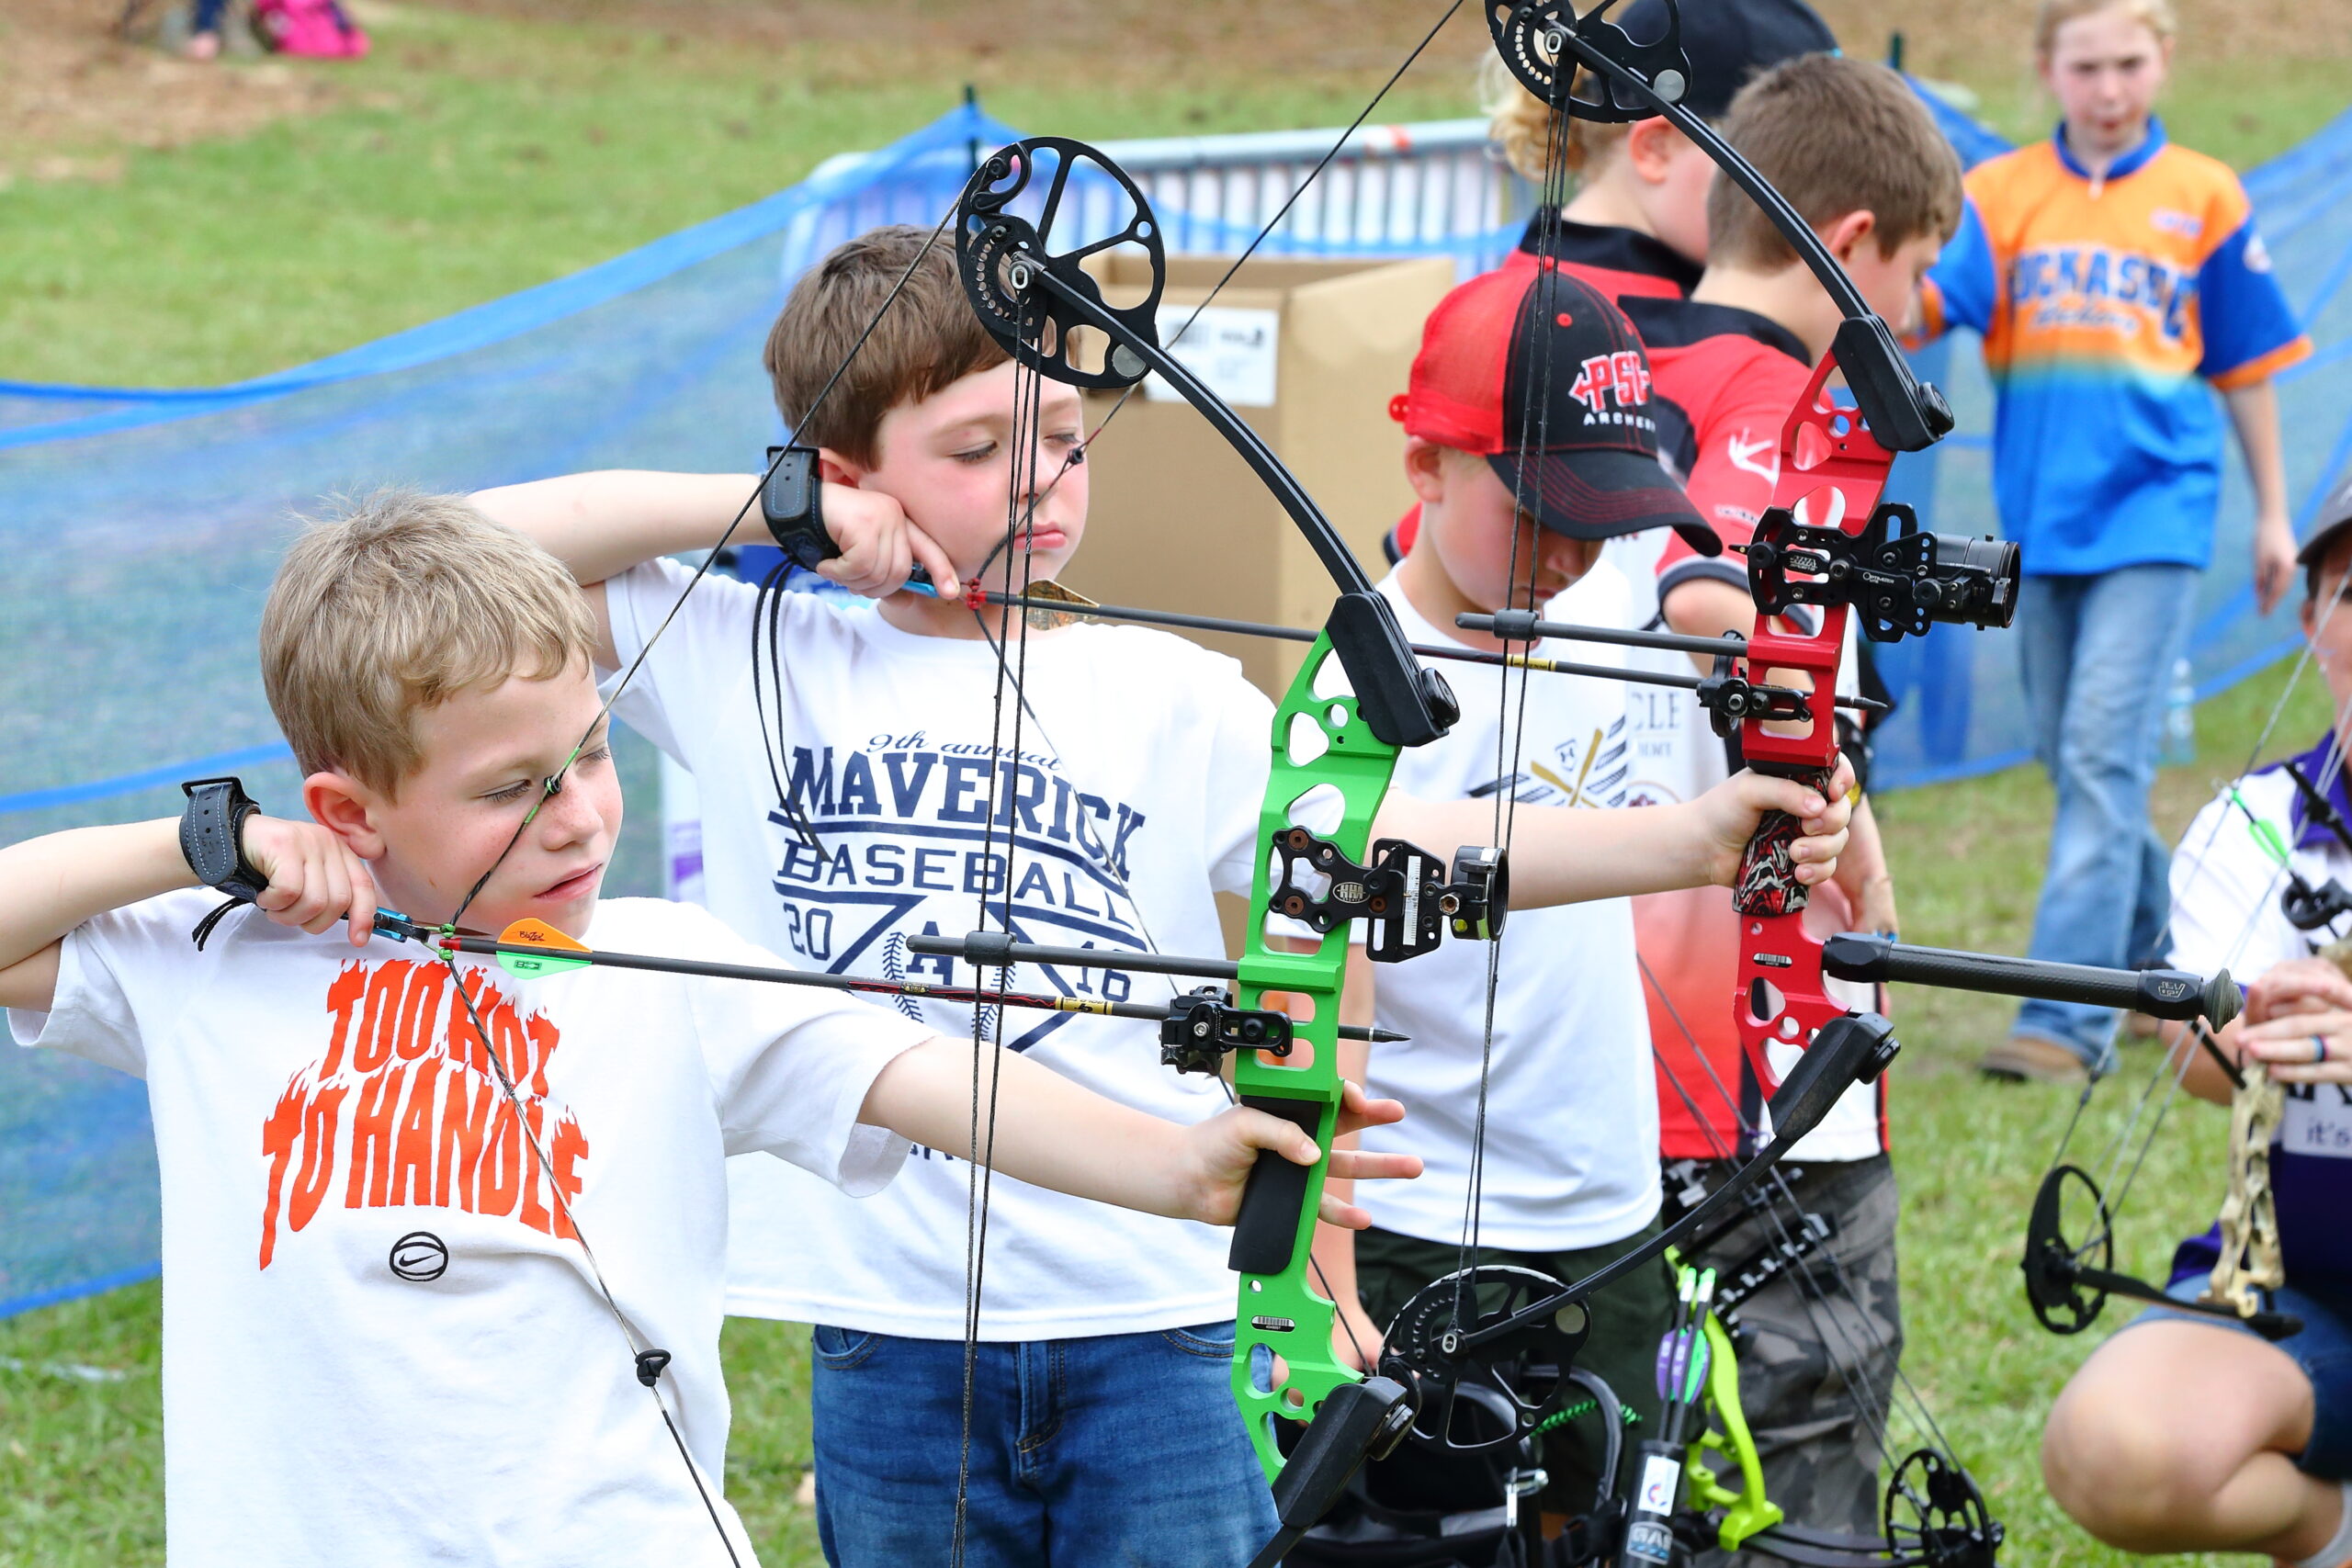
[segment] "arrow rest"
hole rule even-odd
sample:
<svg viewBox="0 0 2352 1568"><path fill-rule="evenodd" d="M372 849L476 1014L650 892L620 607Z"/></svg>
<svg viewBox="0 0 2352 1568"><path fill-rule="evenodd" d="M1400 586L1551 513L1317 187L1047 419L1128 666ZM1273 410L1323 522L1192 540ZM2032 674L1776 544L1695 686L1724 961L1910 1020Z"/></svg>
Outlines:
<svg viewBox="0 0 2352 1568"><path fill-rule="evenodd" d="M1293 1021L1287 1014L1269 1010L1251 1010L1234 1007L1223 988L1209 985L1172 999L1159 1031L1161 1064L1179 1072L1214 1076L1221 1072L1226 1056L1239 1051L1263 1051L1273 1057L1287 1059L1292 1050Z"/></svg>
<svg viewBox="0 0 2352 1568"><path fill-rule="evenodd" d="M1114 319L1148 344L1157 345L1157 311L1168 271L1159 231L1144 195L1125 171L1085 142L1039 136L1000 149L976 169L959 202L955 222L957 266L967 297L985 328L1023 366L1062 383L1096 389L1122 389L1142 379L1148 368L1143 355L1125 343L1112 342L1099 368L1087 368L1076 358L1076 332L1095 324L1058 291L1040 286L1043 272ZM1106 182L1125 197L1127 217L1108 237L1068 243L1055 231L1073 175L1083 166L1081 183ZM1119 246L1138 249L1148 261L1148 282L1138 303L1111 307L1082 264L1087 257ZM1046 187L1026 217L1011 209L1030 191L1042 163L1051 165Z"/></svg>

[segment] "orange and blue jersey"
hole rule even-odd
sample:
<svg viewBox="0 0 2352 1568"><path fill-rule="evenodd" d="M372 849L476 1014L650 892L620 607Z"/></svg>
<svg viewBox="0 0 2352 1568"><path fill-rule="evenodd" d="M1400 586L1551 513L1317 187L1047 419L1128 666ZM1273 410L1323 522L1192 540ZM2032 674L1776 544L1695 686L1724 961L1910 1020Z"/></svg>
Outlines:
<svg viewBox="0 0 2352 1568"><path fill-rule="evenodd" d="M1994 442L1996 496L2006 535L2021 546L2024 570L2040 575L2082 575L2154 561L2205 567L2211 557L2222 459L2222 415L2212 393L2258 383L2312 351L2273 276L2241 183L2224 164L2169 142L2154 121L2145 141L2095 180L2057 137L1984 162L1969 173L1963 221L1921 291L1928 336L1964 324L1980 332L1996 400Z"/></svg>

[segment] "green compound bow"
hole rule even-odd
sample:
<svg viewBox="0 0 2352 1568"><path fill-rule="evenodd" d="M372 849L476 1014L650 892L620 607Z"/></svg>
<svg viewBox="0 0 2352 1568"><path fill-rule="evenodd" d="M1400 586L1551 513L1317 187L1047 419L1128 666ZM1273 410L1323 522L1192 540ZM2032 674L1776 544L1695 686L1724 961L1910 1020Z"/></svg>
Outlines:
<svg viewBox="0 0 2352 1568"><path fill-rule="evenodd" d="M1320 1157L1311 1168L1262 1155L1246 1191L1228 1260L1239 1277L1233 1388L1267 1475L1286 1474L1274 1418L1314 1422L1305 1476L1291 1478L1285 1493L1324 1475L1323 1455L1348 1455L1333 1492L1366 1450L1393 1444L1408 1416L1403 1389L1345 1366L1332 1348L1335 1304L1310 1282L1310 1249L1340 1100L1336 1031L1351 919L1373 919L1374 959L1405 958L1434 945L1445 921L1460 935L1486 936L1506 908L1499 855L1456 857L1452 878L1441 885L1434 859L1408 846L1368 840L1400 749L1441 737L1459 714L1442 678L1417 664L1394 616L1333 526L1264 442L1158 342L1155 315L1166 267L1157 223L1139 188L1098 151L1061 138L1035 138L998 151L978 169L954 220L959 274L979 319L1025 369L1079 386L1125 389L1157 372L1206 419L1267 484L1332 577L1339 596L1275 714L1250 927L1238 976L1241 1007L1295 1016L1288 1055L1247 1050L1234 1056L1234 1087L1242 1102L1292 1122L1315 1136ZM1125 220L1069 241L1055 231L1074 175L1125 197ZM1139 303L1111 307L1082 261L1116 245L1147 257L1150 281ZM1313 952L1281 952L1270 944L1263 926L1272 914L1306 923L1320 937ZM1337 799L1339 825L1318 834L1300 823L1301 811ZM1080 344L1088 331L1108 340L1099 366L1081 363ZM1304 1506L1318 1517L1328 1501L1317 1484ZM955 950L978 959L969 939Z"/></svg>
<svg viewBox="0 0 2352 1568"><path fill-rule="evenodd" d="M1661 1436L1636 1450L1640 1466L1623 1552L1625 1563L1678 1564L1704 1550L1749 1551L1806 1568L1990 1568L2004 1534L1964 1471L1932 1448L1916 1450L1895 1465L1885 1492L1880 1537L1859 1537L1792 1526L1766 1493L1759 1457L1740 1402L1738 1368L1733 1337L1716 1313L1716 1270L1687 1265L1670 1252L1679 1280L1675 1323L1660 1347L1657 1372L1662 1398Z"/></svg>

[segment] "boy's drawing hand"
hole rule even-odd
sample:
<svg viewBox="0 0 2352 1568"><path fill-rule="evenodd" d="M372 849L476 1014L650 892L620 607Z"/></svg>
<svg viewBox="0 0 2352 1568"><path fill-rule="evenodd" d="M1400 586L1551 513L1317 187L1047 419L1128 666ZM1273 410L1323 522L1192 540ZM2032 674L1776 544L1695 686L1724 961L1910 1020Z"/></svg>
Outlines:
<svg viewBox="0 0 2352 1568"><path fill-rule="evenodd" d="M1261 1111L1236 1106L1186 1131L1194 1168L1185 1215L1213 1224L1230 1225L1236 1222L1247 1179L1261 1149L1272 1150L1303 1166L1313 1165L1318 1154L1314 1138L1299 1127ZM1423 1165L1419 1156L1334 1148L1328 1174L1346 1179L1409 1179L1419 1175ZM1359 1085L1346 1083L1335 1135L1343 1135L1366 1126L1397 1122L1405 1115L1403 1105L1393 1100L1367 1100ZM1372 1217L1363 1210L1325 1190L1318 1213L1321 1222L1351 1229L1366 1229Z"/></svg>
<svg viewBox="0 0 2352 1568"><path fill-rule="evenodd" d="M247 861L268 877L268 885L254 902L272 921L317 934L348 917L350 942L356 948L368 942L378 897L368 864L339 838L316 823L293 821L255 814L245 820L240 840Z"/></svg>
<svg viewBox="0 0 2352 1568"><path fill-rule="evenodd" d="M1765 811L1779 810L1799 818L1803 834L1792 845L1791 857L1796 880L1809 886L1829 880L1847 841L1854 782L1850 762L1840 757L1832 778L1829 796L1792 780L1745 771L1706 793L1696 801L1708 825L1708 868L1713 884L1730 886L1737 876L1743 852Z"/></svg>
<svg viewBox="0 0 2352 1568"><path fill-rule="evenodd" d="M900 591L916 563L925 568L941 596L953 599L962 592L956 572L943 548L910 520L896 498L879 491L854 488L828 482L822 486L820 507L825 527L842 554L818 567L819 574L862 596L879 599Z"/></svg>

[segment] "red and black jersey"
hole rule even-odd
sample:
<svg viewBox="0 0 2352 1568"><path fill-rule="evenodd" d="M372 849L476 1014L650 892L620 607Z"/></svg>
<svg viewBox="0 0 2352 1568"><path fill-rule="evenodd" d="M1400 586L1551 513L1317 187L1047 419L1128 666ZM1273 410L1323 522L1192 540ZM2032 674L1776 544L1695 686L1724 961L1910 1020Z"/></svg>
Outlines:
<svg viewBox="0 0 2352 1568"><path fill-rule="evenodd" d="M1657 238L1628 228L1581 223L1562 218L1557 209L1545 208L1532 217L1517 248L1504 261L1503 268L1536 268L1548 259L1623 306L1632 298L1683 299L1695 288L1703 268Z"/></svg>
<svg viewBox="0 0 2352 1568"><path fill-rule="evenodd" d="M1797 336L1767 317L1739 308L1678 299L1631 298L1623 303L1649 351L1660 452L1704 521L1729 545L1746 544L1770 501L1779 478L1779 446L1783 425L1811 377L1810 358ZM1715 577L1746 591L1746 569L1735 553L1707 559L1678 546L1669 542L1658 564L1657 592L1662 604L1674 585L1694 577Z"/></svg>
<svg viewBox="0 0 2352 1568"><path fill-rule="evenodd" d="M1661 458L1672 466L1696 509L1728 546L1746 543L1770 502L1779 477L1781 430L1810 379L1812 365L1804 342L1768 317L1738 308L1677 299L1631 299L1622 303L1649 351ZM1635 900L1636 940L1645 965L1654 1043L1659 1055L1661 1149L1667 1158L1722 1158L1743 1148L1739 1127L1755 1121L1762 1093L1726 1009L1737 967L1740 922L1718 888ZM1657 591L1661 605L1678 584L1699 578L1717 578L1747 592L1745 567L1737 554L1701 558L1669 539L1657 560ZM1842 892L1832 885L1815 890L1809 912L1825 936L1850 919ZM1878 1145L1884 1148L1883 1092L1879 1095Z"/></svg>

